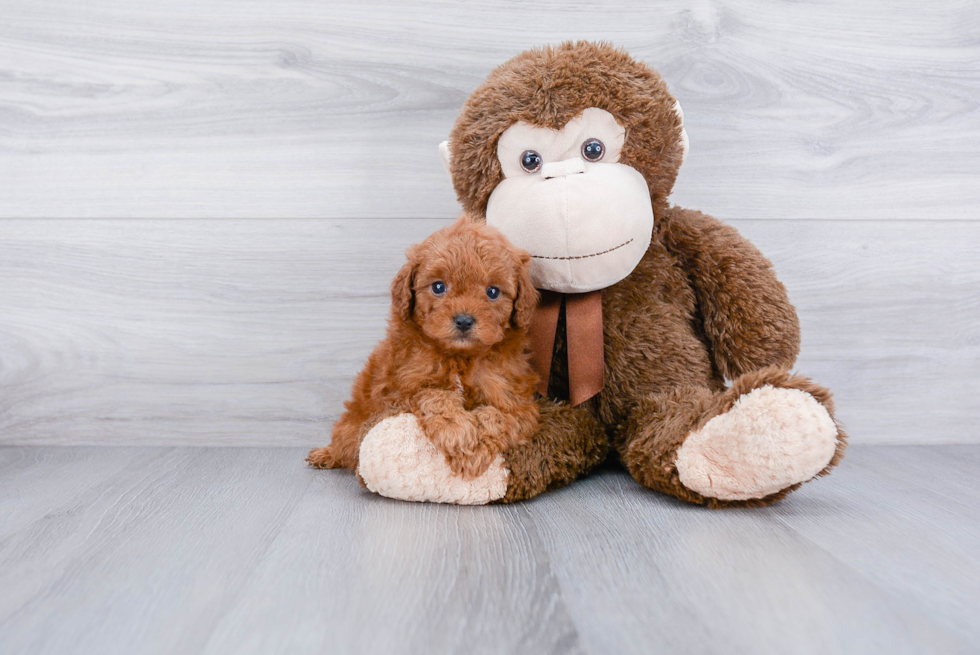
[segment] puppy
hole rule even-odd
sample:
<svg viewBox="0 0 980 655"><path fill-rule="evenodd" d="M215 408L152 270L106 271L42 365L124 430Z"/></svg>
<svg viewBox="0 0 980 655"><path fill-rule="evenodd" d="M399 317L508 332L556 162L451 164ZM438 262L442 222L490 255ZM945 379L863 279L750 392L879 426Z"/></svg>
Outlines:
<svg viewBox="0 0 980 655"><path fill-rule="evenodd" d="M534 395L536 380L530 361L527 332L539 297L528 274L530 255L512 245L498 230L464 217L407 250L408 259L391 284L392 306L386 338L377 346L353 384L352 396L334 427L330 446L311 450L306 461L316 468L346 468L357 471L360 443L367 431L384 418L409 411L416 416L425 435L446 457L452 472L469 479L486 472L497 454L532 437L539 417Z"/></svg>

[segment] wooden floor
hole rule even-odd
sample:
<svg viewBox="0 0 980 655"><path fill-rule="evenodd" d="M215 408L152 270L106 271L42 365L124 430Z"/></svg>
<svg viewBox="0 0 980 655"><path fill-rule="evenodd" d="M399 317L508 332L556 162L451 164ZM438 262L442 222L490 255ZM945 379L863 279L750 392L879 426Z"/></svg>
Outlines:
<svg viewBox="0 0 980 655"><path fill-rule="evenodd" d="M304 469L302 448L5 447L0 454L0 653L508 653L974 653L980 638L980 479L980 446L959 446L856 446L833 476L811 483L785 502L767 509L708 511L642 489L619 469L608 468L573 486L518 505L471 508L391 502L363 491L348 473Z"/></svg>

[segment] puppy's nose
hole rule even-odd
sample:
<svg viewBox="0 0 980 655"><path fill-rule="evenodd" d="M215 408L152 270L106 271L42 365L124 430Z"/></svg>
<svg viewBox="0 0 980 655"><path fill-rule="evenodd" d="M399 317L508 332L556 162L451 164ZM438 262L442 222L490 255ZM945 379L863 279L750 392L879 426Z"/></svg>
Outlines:
<svg viewBox="0 0 980 655"><path fill-rule="evenodd" d="M475 323L475 319L472 315L466 314L459 314L454 316L453 321L457 329L464 332L469 330Z"/></svg>

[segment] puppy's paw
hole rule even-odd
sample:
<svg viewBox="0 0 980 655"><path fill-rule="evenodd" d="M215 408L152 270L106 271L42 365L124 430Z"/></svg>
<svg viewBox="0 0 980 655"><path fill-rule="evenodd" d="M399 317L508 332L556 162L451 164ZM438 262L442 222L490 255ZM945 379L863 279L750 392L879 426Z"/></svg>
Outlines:
<svg viewBox="0 0 980 655"><path fill-rule="evenodd" d="M471 413L461 410L449 415L441 416L424 415L421 419L420 424L424 433L432 443L448 454L459 455L473 450L479 442L479 431L476 417Z"/></svg>
<svg viewBox="0 0 980 655"><path fill-rule="evenodd" d="M311 450L305 461L310 465L315 468L323 469L336 468L340 466L333 455L330 446Z"/></svg>
<svg viewBox="0 0 980 655"><path fill-rule="evenodd" d="M494 458L497 452L490 452L481 436L481 431L477 415L462 410L445 416L423 416L420 422L424 433L437 448L445 454L446 461L453 473L467 479L473 479L484 473Z"/></svg>
<svg viewBox="0 0 980 655"><path fill-rule="evenodd" d="M507 422L505 416L498 408L488 405L484 405L475 409L473 413L477 420L479 432L494 438L507 432Z"/></svg>
<svg viewBox="0 0 980 655"><path fill-rule="evenodd" d="M485 473L496 458L498 453L487 446L477 446L476 451L446 453L445 457L453 473L467 479L474 479Z"/></svg>
<svg viewBox="0 0 980 655"><path fill-rule="evenodd" d="M502 499L506 492L509 472L501 454L492 458L482 474L470 479L454 474L444 453L427 438L414 414L402 414L381 421L366 434L361 444L358 472L370 490L386 497L409 501L450 503L476 505Z"/></svg>

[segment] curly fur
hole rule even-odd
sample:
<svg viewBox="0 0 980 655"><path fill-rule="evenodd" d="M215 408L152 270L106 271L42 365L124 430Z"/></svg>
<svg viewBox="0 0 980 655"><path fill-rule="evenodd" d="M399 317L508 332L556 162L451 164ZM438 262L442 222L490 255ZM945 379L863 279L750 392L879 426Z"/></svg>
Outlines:
<svg viewBox="0 0 980 655"><path fill-rule="evenodd" d="M335 424L330 445L310 451L307 461L315 467L357 469L360 444L367 431L381 419L403 412L413 412L431 442L444 453L452 470L468 479L484 473L499 452L525 442L537 428L539 409L533 398L536 378L530 365L527 332L538 297L528 274L529 255L511 245L497 229L463 218L408 250L408 259L391 284L392 307L386 339L377 346L353 384L352 398L344 404L346 411ZM476 319L472 328L462 332L454 323L454 317L465 313ZM490 300L486 291L491 284L501 289L499 298ZM448 290L438 297L431 286L441 280Z"/></svg>

